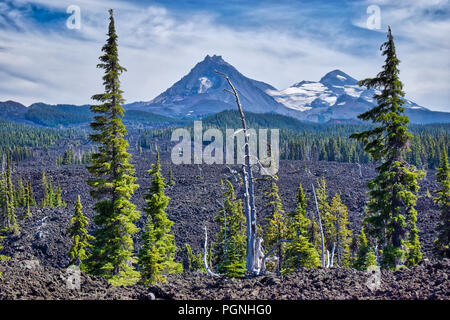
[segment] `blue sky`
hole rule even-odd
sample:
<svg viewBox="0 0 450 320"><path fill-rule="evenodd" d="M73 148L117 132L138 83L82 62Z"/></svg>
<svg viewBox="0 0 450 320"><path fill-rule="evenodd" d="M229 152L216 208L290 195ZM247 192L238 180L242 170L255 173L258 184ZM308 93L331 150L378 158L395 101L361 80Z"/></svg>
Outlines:
<svg viewBox="0 0 450 320"><path fill-rule="evenodd" d="M90 97L101 90L101 71L95 68L107 27L107 8L115 8L121 62L129 70L121 79L127 102L150 100L177 81L208 54L218 54L248 77L263 81L282 89L302 80L318 80L328 71L339 69L358 79L374 76L384 63L378 48L384 40L387 25L391 25L396 41L398 55L401 61L401 78L408 98L430 109L450 111L450 6L448 0L401 0L325 1L299 0L295 1L243 0L214 1L198 0L111 1L93 0L0 0L0 101L12 99L28 105L34 102L83 104L91 102ZM66 11L70 4L79 6L81 14L81 29L67 29L66 21L70 15ZM380 9L381 29L368 29L367 24L368 14L366 9L374 4Z"/></svg>

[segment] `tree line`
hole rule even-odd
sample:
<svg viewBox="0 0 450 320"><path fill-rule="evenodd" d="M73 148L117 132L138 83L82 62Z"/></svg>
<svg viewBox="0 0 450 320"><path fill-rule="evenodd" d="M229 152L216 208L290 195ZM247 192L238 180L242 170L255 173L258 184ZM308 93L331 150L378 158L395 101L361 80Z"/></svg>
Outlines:
<svg viewBox="0 0 450 320"><path fill-rule="evenodd" d="M62 189L60 185L54 188L51 180L47 179L45 171L42 171L41 183L42 185L42 199L38 204L30 181L25 181L20 175L14 183L12 176L13 168L8 154L6 168L0 173L0 230L7 233L20 234L19 220L23 220L32 216L32 208L38 206L42 208L62 207L66 207L66 203L62 199Z"/></svg>

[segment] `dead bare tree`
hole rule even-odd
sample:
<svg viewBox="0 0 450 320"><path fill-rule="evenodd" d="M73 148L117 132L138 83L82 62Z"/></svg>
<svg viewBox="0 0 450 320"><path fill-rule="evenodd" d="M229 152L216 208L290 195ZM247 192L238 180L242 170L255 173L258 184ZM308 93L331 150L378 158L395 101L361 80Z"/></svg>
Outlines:
<svg viewBox="0 0 450 320"><path fill-rule="evenodd" d="M254 194L253 175L250 162L249 137L245 116L243 111L238 92L227 75L219 71L214 71L224 77L231 89L224 89L225 91L234 95L240 116L242 125L242 130L244 134L244 163L242 167L242 174L244 190L244 205L247 221L246 231L247 239L247 246L246 269L249 274L259 274L258 262L256 258L257 244L256 212Z"/></svg>
<svg viewBox="0 0 450 320"><path fill-rule="evenodd" d="M210 276L218 277L220 276L219 274L215 273L209 268L208 263L208 259L207 255L208 251L208 239L207 228L205 224L204 228L205 232L204 252L203 258L204 260L204 265L207 272Z"/></svg>
<svg viewBox="0 0 450 320"><path fill-rule="evenodd" d="M313 193L315 201L318 218L320 231L321 233L321 238L322 256L322 266L325 267L326 267L325 260L325 251L324 234L320 213L318 205L318 203L315 191L314 184L312 184Z"/></svg>
<svg viewBox="0 0 450 320"><path fill-rule="evenodd" d="M359 177L362 179L363 178L361 165L358 163L357 164L359 171Z"/></svg>
<svg viewBox="0 0 450 320"><path fill-rule="evenodd" d="M203 179L203 170L200 165L197 165L199 171L199 175L200 179Z"/></svg>

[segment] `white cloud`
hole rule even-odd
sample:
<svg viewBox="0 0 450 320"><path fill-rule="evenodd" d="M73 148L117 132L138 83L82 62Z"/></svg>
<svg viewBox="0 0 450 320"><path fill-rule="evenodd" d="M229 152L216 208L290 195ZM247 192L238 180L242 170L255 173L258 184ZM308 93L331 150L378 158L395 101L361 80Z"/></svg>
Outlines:
<svg viewBox="0 0 450 320"><path fill-rule="evenodd" d="M96 69L101 47L105 41L108 22L106 8L116 7L116 26L119 36L119 51L121 62L128 70L121 79L125 97L128 102L144 100L150 100L176 82L207 54L218 54L248 77L267 82L281 89L304 79L317 80L327 72L338 68L358 79L374 75L378 72L383 60L375 51L372 57L362 57L334 49L330 44L312 37L299 36L296 32L271 29L252 29L238 30L218 24L214 17L205 13L181 17L161 7L151 6L145 8L118 1L106 3L98 0L70 1L39 0L38 2L64 11L73 1L81 7L82 29L60 32L42 32L24 18L19 17L17 22L22 24L24 32L0 29L0 100L12 99L28 104L38 101L53 103L90 103L90 96L101 91L101 71ZM407 96L427 107L429 93L436 96L435 106L450 107L450 103L444 104L442 89L448 93L448 58L443 57L448 51L448 43L443 45L441 32L446 30L447 24L438 22L426 26L433 27L433 36L420 43L418 35L422 32L424 36L430 35L428 31L417 28L416 33L405 29L397 33L402 36L415 37L412 45L403 40L399 44L399 55L402 62L402 79L406 83ZM422 52L414 52L419 44L426 47ZM342 40L350 43L355 41L342 35ZM22 4L32 1L14 0Z"/></svg>
<svg viewBox="0 0 450 320"><path fill-rule="evenodd" d="M391 26L396 42L397 54L400 60L401 79L404 83L407 96L413 101L429 108L437 110L450 111L450 37L450 19L448 19L449 0L402 0L398 1L376 0L367 0L364 5L379 4L381 11L382 32L386 32L387 24ZM362 17L358 20L354 20L354 24L362 28L366 28L366 17ZM445 18L439 16L439 11L447 11Z"/></svg>

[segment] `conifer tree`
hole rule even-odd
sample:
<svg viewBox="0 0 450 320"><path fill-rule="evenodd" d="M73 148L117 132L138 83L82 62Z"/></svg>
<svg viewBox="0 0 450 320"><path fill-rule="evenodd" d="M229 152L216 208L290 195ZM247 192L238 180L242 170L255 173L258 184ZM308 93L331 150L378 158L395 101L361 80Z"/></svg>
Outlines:
<svg viewBox="0 0 450 320"><path fill-rule="evenodd" d="M15 190L15 195L16 207L24 207L26 206L25 199L25 189L23 183L23 181L21 177L20 176L17 180L17 184Z"/></svg>
<svg viewBox="0 0 450 320"><path fill-rule="evenodd" d="M82 208L81 200L78 194L77 200L74 207L74 213L71 219L69 228L67 230L68 235L72 238L72 245L68 253L70 260L69 265L75 265L79 266L88 258L89 254L87 249L91 248L92 246L90 242L95 238L88 234L87 230L89 222L89 219L83 215ZM83 264L80 268L84 269Z"/></svg>
<svg viewBox="0 0 450 320"><path fill-rule="evenodd" d="M6 175L3 171L0 175L0 220L1 224L0 225L0 229L8 227L7 226L7 208L8 210L7 201L7 196L6 179Z"/></svg>
<svg viewBox="0 0 450 320"><path fill-rule="evenodd" d="M4 249L4 246L2 244L3 239L4 239L7 237L0 235L0 251ZM10 257L3 255L0 252L0 262L1 261L5 260L10 258ZM2 274L0 271L0 277L1 279ZM0 229L0 232L4 231Z"/></svg>
<svg viewBox="0 0 450 320"><path fill-rule="evenodd" d="M57 186L55 197L55 201L54 205L57 207L65 207L66 205L66 204L62 199L62 190L60 186L60 185Z"/></svg>
<svg viewBox="0 0 450 320"><path fill-rule="evenodd" d="M437 171L437 181L440 185L439 189L434 192L438 195L434 200L441 207L441 213L437 228L438 236L434 243L434 248L435 254L439 257L450 258L450 176L448 158L447 152L444 150L441 154L441 160L440 167Z"/></svg>
<svg viewBox="0 0 450 320"><path fill-rule="evenodd" d="M48 205L48 198L47 181L45 171L42 171L41 176L41 184L43 192L43 196L41 202L41 207L47 207Z"/></svg>
<svg viewBox="0 0 450 320"><path fill-rule="evenodd" d="M27 183L24 190L24 204L26 217L31 217L31 193L29 187L29 183Z"/></svg>
<svg viewBox="0 0 450 320"><path fill-rule="evenodd" d="M311 222L306 216L307 199L305 194L304 194L302 185L300 184L298 189L296 210L289 214L290 219L289 232L292 242L288 243L285 256L285 263L282 272L287 273L295 271L298 267L307 267L311 268L320 266L320 260L319 255L315 247L308 239L308 228Z"/></svg>
<svg viewBox="0 0 450 320"><path fill-rule="evenodd" d="M53 207L55 202L54 192L53 189L51 181L47 179L45 171L42 171L41 182L42 187L43 191L43 197L41 203L41 207Z"/></svg>
<svg viewBox="0 0 450 320"><path fill-rule="evenodd" d="M8 153L7 158L7 163L6 172L4 176L3 189L4 189L3 193L3 226L6 230L15 234L19 234L19 226L16 220L15 210L15 206L14 187L12 182L10 157Z"/></svg>
<svg viewBox="0 0 450 320"><path fill-rule="evenodd" d="M357 257L354 263L353 262L353 267L359 270L364 271L370 266L376 265L376 257L373 249L369 246L367 238L363 227L360 232L358 240L358 250Z"/></svg>
<svg viewBox="0 0 450 320"><path fill-rule="evenodd" d="M33 190L30 182L27 182L27 191L28 195L27 200L28 198L29 202L30 207L35 207L37 205Z"/></svg>
<svg viewBox="0 0 450 320"><path fill-rule="evenodd" d="M171 168L169 169L168 184L170 186L174 186L175 184L175 182L173 178L173 173Z"/></svg>
<svg viewBox="0 0 450 320"><path fill-rule="evenodd" d="M297 202L296 209L295 211L290 213L289 216L292 220L290 224L291 232L299 236L301 235L306 236L307 234L307 229L310 222L306 215L307 199L305 194L303 190L302 184L300 182L296 198Z"/></svg>
<svg viewBox="0 0 450 320"><path fill-rule="evenodd" d="M56 202L55 199L55 195L51 180L49 179L48 178L47 185L47 191L46 193L48 196L47 202L49 207L54 207Z"/></svg>
<svg viewBox="0 0 450 320"><path fill-rule="evenodd" d="M277 244L277 242L283 239L288 239L289 237L288 221L282 206L282 201L278 193L278 187L275 180L279 179L275 176L274 182L272 180L271 190L266 193L268 200L266 207L270 209L271 214L268 218L268 225L264 237L264 242L268 250ZM281 243L276 250L278 259L277 269L277 273L280 275L283 264L283 257L286 250L286 246L285 243Z"/></svg>
<svg viewBox="0 0 450 320"><path fill-rule="evenodd" d="M382 54L386 59L382 70L375 78L362 80L359 84L368 88L380 89L381 93L374 94L378 105L358 116L362 120L374 122L377 126L369 130L351 135L351 137L363 142L366 150L374 160L381 163L377 168L378 176L368 183L370 199L368 205L368 215L366 219L371 234L378 238L378 242L382 247L383 252L382 265L389 268L395 268L403 264L410 266L418 263L422 256L417 227L416 194L419 188L418 181L424 174L406 162L404 156L413 135L406 130L409 122L408 116L404 115L402 83L399 78L398 60L395 49L394 39L389 28L386 42L381 45Z"/></svg>
<svg viewBox="0 0 450 320"><path fill-rule="evenodd" d="M234 187L228 179L220 182L226 189L223 194L224 200L223 207L215 218L215 220L219 225L219 231L216 235L215 249L217 258L216 261L218 272L229 277L236 277L243 276L245 272L246 254L246 234L245 232L246 220L243 213L243 209L241 200L236 199Z"/></svg>
<svg viewBox="0 0 450 320"><path fill-rule="evenodd" d="M185 243L186 258L187 256L188 270L191 271L199 271L206 272L206 271L203 260L202 254L200 251L197 255L193 253L193 252L189 244Z"/></svg>
<svg viewBox="0 0 450 320"><path fill-rule="evenodd" d="M324 176L322 176L321 179L317 179L318 186L316 190L317 195L317 199L319 210L321 216L324 235L325 244L325 248L331 253L333 248L336 244L336 216L332 213L330 204L328 200L327 185L326 180Z"/></svg>
<svg viewBox="0 0 450 320"><path fill-rule="evenodd" d="M350 253L351 235L352 231L348 229L348 211L346 206L342 202L339 193L336 193L332 200L331 205L331 210L332 214L336 217L335 225L336 233L336 247L335 251L338 265L342 267L349 267L351 262L351 251Z"/></svg>
<svg viewBox="0 0 450 320"><path fill-rule="evenodd" d="M97 213L94 219L95 224L99 227L95 233L92 254L87 263L92 274L106 277L114 285L129 285L139 280L139 274L132 265L137 261L133 254L134 247L132 237L138 230L134 223L139 219L140 215L135 206L130 200L137 188L134 166L129 161L131 155L127 152L128 144L124 137L127 133L126 129L122 122L124 111L121 105L124 103L119 78L120 74L127 70L119 64L117 42L117 36L114 23L113 10L110 9L108 39L102 49L104 54L99 58L101 62L96 67L106 70L102 80L105 88L104 93L94 95L92 99L97 101L101 104L91 106L91 111L95 114L94 121L90 124L95 133L90 135L90 139L99 144L97 153L92 154L92 164L87 168L93 177L87 182L91 188L91 196L98 201L94 208Z"/></svg>
<svg viewBox="0 0 450 320"><path fill-rule="evenodd" d="M182 265L174 261L176 252L175 238L171 231L173 223L167 216L165 211L168 205L170 198L164 194L165 186L164 179L160 171L161 169L159 151L157 151L156 163L147 172L152 178L151 186L148 191L144 196L146 204L144 208L146 215L146 223L144 231L142 235L142 247L138 255L139 259L138 263L141 274L141 279L144 284L152 284L166 281L165 274L182 272Z"/></svg>

